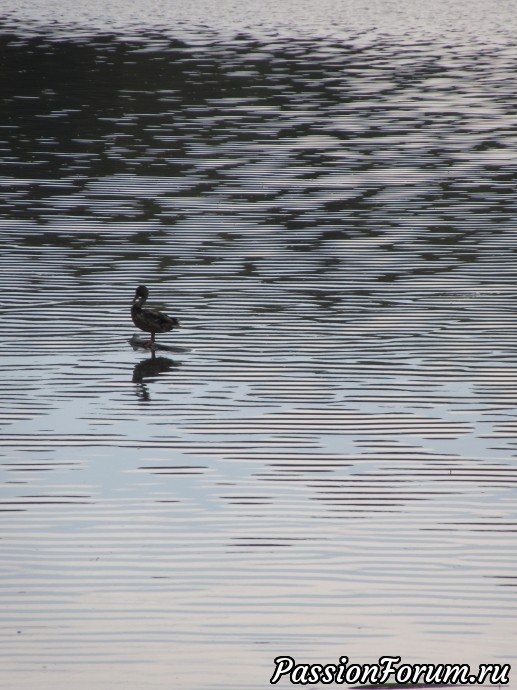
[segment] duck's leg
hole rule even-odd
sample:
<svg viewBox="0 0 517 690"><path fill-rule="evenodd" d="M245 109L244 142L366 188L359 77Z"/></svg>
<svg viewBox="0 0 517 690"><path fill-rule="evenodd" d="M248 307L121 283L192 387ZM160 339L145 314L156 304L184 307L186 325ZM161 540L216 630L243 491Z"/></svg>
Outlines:
<svg viewBox="0 0 517 690"><path fill-rule="evenodd" d="M153 332L151 332L151 338L142 343L144 347L148 348L154 351L155 347L155 335L157 335Z"/></svg>

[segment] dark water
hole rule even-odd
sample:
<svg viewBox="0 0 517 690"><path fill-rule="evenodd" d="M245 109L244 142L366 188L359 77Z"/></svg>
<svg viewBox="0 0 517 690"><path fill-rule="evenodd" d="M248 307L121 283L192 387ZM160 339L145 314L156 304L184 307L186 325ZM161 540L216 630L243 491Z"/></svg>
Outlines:
<svg viewBox="0 0 517 690"><path fill-rule="evenodd" d="M371 664L384 655L400 655L404 662L513 663L516 655L517 518L516 125L517 91L515 14L510 3L319 3L194 3L69 6L0 5L1 112L0 127L1 505L0 688L255 689L268 687L276 656L290 654L299 662L336 663L340 655ZM180 318L182 330L157 337L177 350L151 357L127 344L136 331L128 313L136 284L148 284L152 303Z"/></svg>

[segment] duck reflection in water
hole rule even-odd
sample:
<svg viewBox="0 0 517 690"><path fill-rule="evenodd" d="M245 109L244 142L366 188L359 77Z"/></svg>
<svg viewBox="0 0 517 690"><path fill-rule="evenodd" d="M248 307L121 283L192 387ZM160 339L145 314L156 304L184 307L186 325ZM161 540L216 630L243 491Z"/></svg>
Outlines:
<svg viewBox="0 0 517 690"><path fill-rule="evenodd" d="M143 400L150 400L149 389L147 383L151 383L155 381L158 376L163 373L172 369L179 367L179 363L166 357L156 357L154 351L151 357L142 361L134 366L132 382L137 384L137 397Z"/></svg>

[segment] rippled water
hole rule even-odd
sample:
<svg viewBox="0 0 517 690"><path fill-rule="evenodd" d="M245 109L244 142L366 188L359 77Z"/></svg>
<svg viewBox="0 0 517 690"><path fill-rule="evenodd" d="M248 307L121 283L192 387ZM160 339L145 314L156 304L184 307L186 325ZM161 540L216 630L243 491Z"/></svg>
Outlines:
<svg viewBox="0 0 517 690"><path fill-rule="evenodd" d="M300 663L336 663L339 656L370 663L390 653L408 662L512 663L515 659L517 424L516 213L516 20L510 3L412 3L229 3L90 5L82 10L60 3L2 4L0 159L1 475L0 688L250 689L268 687L276 656L290 654ZM136 332L128 313L136 284L148 284L151 303L180 318L182 328L157 340L174 348L151 357L127 342Z"/></svg>

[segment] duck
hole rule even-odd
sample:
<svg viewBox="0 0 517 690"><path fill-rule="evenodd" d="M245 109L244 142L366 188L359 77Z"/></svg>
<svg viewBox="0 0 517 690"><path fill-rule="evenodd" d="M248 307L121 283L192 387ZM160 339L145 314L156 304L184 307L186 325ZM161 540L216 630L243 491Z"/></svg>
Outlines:
<svg viewBox="0 0 517 690"><path fill-rule="evenodd" d="M150 333L151 337L149 341L146 341L145 346L154 350L156 333L164 333L181 326L176 318L171 317L164 313L150 309L144 309L143 306L148 299L149 291L146 286L141 285L136 288L131 309L131 314L133 322L140 330Z"/></svg>

